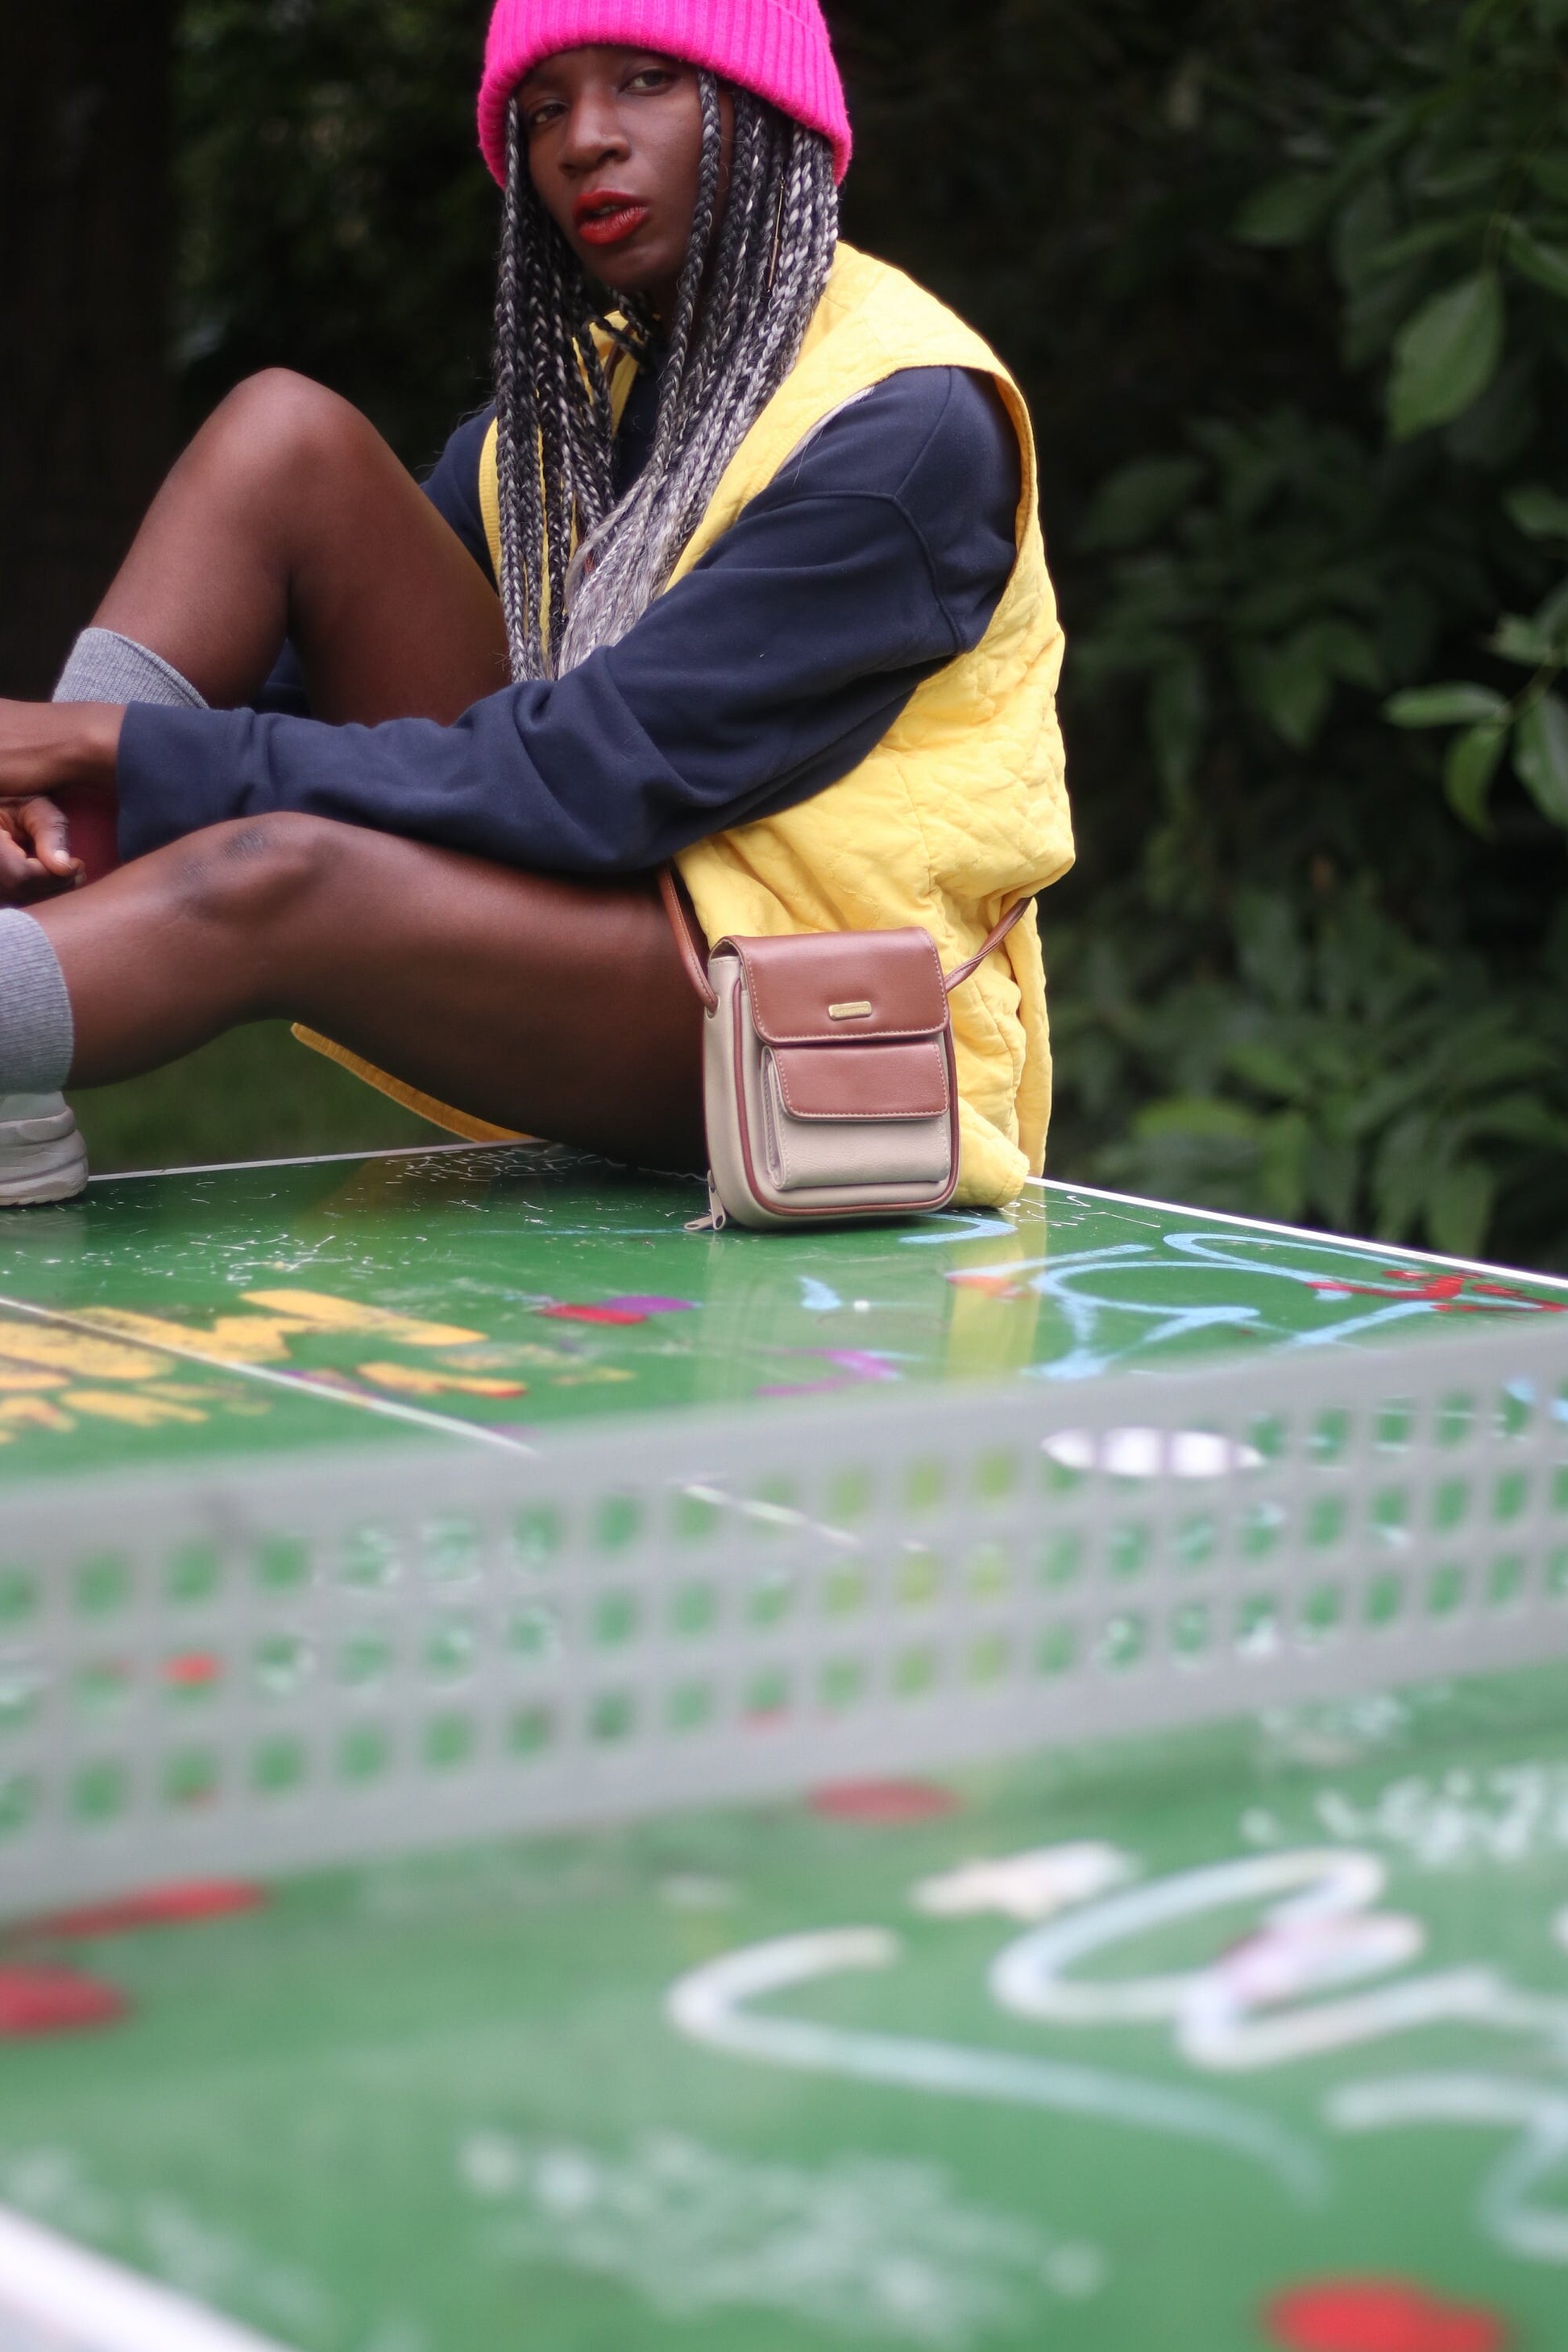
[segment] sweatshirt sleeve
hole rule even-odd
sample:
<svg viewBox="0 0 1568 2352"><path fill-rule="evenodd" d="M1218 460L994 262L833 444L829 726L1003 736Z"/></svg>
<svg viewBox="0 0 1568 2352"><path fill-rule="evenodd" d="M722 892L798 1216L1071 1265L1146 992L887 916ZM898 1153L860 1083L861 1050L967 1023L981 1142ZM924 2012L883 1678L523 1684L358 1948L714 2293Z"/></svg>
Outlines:
<svg viewBox="0 0 1568 2352"><path fill-rule="evenodd" d="M924 677L980 641L1015 562L1020 467L1016 439L992 386L959 370L904 371L834 417L788 464L686 578L656 602L618 646L603 649L560 680L515 686L477 703L451 726L405 719L367 730L269 712L130 709L120 758L121 851L129 858L224 818L289 810L379 828L520 866L592 877L639 871L710 834L798 803L850 772L881 739Z"/></svg>

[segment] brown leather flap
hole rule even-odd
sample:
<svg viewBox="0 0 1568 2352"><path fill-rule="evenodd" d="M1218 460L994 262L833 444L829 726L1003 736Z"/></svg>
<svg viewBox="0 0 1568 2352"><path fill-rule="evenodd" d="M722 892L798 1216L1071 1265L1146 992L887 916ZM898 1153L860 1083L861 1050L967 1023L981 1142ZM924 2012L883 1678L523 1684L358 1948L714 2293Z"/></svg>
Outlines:
<svg viewBox="0 0 1568 2352"><path fill-rule="evenodd" d="M949 1108L947 1061L942 1040L927 1038L903 1042L868 1042L851 1051L835 1051L815 1044L773 1048L772 1060L784 1106L793 1118L808 1120L932 1118L945 1115Z"/></svg>
<svg viewBox="0 0 1568 2352"><path fill-rule="evenodd" d="M732 939L719 945L734 949L743 966L753 1021L759 1035L769 1045L852 1042L860 1038L929 1036L942 1033L948 1021L944 981L934 944L923 928L893 930Z"/></svg>

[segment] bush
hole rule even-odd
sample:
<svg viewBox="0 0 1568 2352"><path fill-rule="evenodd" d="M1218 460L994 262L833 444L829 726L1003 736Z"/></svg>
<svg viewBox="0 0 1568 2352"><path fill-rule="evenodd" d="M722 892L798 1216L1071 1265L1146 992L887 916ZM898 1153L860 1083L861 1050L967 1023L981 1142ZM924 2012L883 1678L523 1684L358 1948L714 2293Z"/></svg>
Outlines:
<svg viewBox="0 0 1568 2352"><path fill-rule="evenodd" d="M1568 149L1563 111L1568 8L1541 0L1390 0L1339 24L1321 69L1274 90L1278 121L1231 92L1225 169L1247 127L1279 164L1237 207L1229 233L1302 290L1287 320L1310 397L1276 404L1220 397L1100 487L1077 547L1088 563L1074 677L1100 779L1119 757L1125 776L1087 819L1095 874L1055 955L1066 1112L1058 1153L1111 1181L1456 1249L1568 1264L1568 706L1554 688L1568 652L1568 514L1562 388L1568 360ZM1110 871L1108 824L1131 852Z"/></svg>
<svg viewBox="0 0 1568 2352"><path fill-rule="evenodd" d="M1022 379L1037 423L1047 529L1069 631L1066 703L1081 863L1044 904L1059 1069L1052 1171L1352 1230L1568 1266L1568 892L1567 593L1568 0L829 0L860 142L846 199L847 233L931 282L988 334ZM182 36L184 383L192 417L248 367L281 361L323 377L360 403L416 464L485 390L496 199L475 152L471 115L486 0L185 0Z"/></svg>

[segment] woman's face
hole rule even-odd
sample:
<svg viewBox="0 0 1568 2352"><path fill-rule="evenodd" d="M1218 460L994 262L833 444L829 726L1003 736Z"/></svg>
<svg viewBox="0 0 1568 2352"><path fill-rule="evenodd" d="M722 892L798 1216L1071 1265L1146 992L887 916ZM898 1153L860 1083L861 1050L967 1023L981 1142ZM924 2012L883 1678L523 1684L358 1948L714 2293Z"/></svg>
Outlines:
<svg viewBox="0 0 1568 2352"><path fill-rule="evenodd" d="M653 51L593 44L560 53L536 66L519 86L518 103L529 168L538 195L589 274L618 293L641 295L667 316L686 254L697 197L702 140L701 105L697 69ZM727 97L721 97L727 165L733 115Z"/></svg>

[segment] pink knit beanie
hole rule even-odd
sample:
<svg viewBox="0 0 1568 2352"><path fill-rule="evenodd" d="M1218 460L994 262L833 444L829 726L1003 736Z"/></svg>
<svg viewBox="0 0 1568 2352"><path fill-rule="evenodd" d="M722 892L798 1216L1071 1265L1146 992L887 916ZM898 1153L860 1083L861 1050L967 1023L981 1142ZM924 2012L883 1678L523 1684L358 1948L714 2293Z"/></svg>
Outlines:
<svg viewBox="0 0 1568 2352"><path fill-rule="evenodd" d="M489 26L479 105L479 142L493 176L504 184L506 109L520 80L542 58L589 43L642 47L704 68L748 89L833 142L836 176L841 181L849 164L852 142L845 96L818 0L498 0Z"/></svg>

